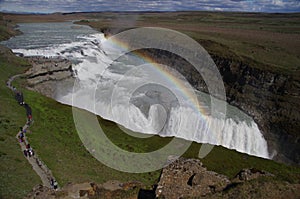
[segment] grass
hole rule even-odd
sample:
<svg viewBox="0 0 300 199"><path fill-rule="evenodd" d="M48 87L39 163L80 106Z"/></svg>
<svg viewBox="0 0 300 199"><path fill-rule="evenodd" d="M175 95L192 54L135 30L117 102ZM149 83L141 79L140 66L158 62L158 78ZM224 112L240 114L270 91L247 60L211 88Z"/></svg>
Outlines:
<svg viewBox="0 0 300 199"><path fill-rule="evenodd" d="M230 178L234 178L237 173L243 168L256 168L260 170L264 170L269 172L275 175L275 179L279 181L287 181L291 183L300 183L300 167L295 167L289 166L269 160L252 156L245 154L232 150L230 150L220 146L215 146L211 152L202 160L203 164L209 169L207 170L212 170L218 173L224 174ZM197 156L199 150L200 144L193 143L189 150L184 154L185 157L192 158Z"/></svg>

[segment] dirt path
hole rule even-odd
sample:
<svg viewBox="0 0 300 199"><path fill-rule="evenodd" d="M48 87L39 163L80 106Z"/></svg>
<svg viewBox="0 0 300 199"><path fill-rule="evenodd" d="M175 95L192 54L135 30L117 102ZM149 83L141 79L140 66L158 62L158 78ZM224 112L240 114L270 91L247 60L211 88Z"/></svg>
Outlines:
<svg viewBox="0 0 300 199"><path fill-rule="evenodd" d="M33 170L39 175L44 186L51 188L50 181L51 179L55 180L54 176L53 176L51 171L41 160L35 152L34 156L29 157L29 156L26 157L24 156L32 166ZM23 154L24 150L27 150L26 146L28 143L26 136L27 133L30 133L29 128L33 121L29 122L27 122L23 127L23 131L27 131L24 134L23 142L18 141L21 148L21 151ZM13 80L22 75L18 74L20 75L11 76L7 82L7 87L13 91L15 93L17 92L16 88L11 85L11 84ZM19 141L19 136L21 132L21 128L20 130L17 134L16 137ZM28 104L26 107L25 104L23 104L24 108L29 107L31 111L31 109ZM32 146L31 147L33 150Z"/></svg>

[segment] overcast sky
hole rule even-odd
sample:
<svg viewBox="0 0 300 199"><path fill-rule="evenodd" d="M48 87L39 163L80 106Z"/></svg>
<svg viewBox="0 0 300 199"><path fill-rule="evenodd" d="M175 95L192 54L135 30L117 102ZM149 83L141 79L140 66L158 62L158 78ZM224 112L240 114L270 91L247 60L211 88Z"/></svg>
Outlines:
<svg viewBox="0 0 300 199"><path fill-rule="evenodd" d="M300 12L300 0L0 0L0 11L28 12L44 13L61 12L75 12L98 11L171 11L188 10L231 11L270 12Z"/></svg>

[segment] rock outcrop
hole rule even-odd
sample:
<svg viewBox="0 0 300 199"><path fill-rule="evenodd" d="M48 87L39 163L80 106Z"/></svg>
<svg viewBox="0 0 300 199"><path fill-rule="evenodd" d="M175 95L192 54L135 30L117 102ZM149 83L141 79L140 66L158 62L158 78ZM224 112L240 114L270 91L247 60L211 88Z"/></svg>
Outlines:
<svg viewBox="0 0 300 199"><path fill-rule="evenodd" d="M156 191L156 196L159 198L194 198L211 194L222 191L224 189L231 183L229 179L225 176L212 171L208 171L202 164L200 160L194 159L186 159L180 158L169 165L163 169Z"/></svg>
<svg viewBox="0 0 300 199"><path fill-rule="evenodd" d="M74 73L72 69L72 63L66 59L60 58L56 58L34 57L30 57L29 60L32 66L25 74L27 79L29 89L37 91L48 97L54 98L59 90L64 88L59 88L63 79L64 83L68 82L73 82Z"/></svg>

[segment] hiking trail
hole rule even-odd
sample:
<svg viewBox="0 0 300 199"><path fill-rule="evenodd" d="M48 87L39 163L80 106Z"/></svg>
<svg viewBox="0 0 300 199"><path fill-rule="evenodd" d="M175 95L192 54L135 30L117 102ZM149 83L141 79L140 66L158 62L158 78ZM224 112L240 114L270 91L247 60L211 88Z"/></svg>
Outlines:
<svg viewBox="0 0 300 199"><path fill-rule="evenodd" d="M50 183L51 179L55 180L54 176L53 176L51 171L46 165L38 156L34 150L34 155L30 157L29 156L25 157L32 166L33 169L41 179L43 186L47 187L52 188L51 184ZM29 132L29 128L33 121L29 121L28 123L27 121L23 127L23 131L27 131L24 134L24 141L22 142L19 141L19 136L21 132L21 130L19 130L16 136L18 140L21 149L22 155L24 150L26 150L26 145L29 143L25 135L32 132ZM7 87L15 93L19 91L17 91L16 88L11 85L12 81L16 78L21 76L21 74L11 76L7 82ZM31 112L31 109L29 105L25 106L25 103L21 104L19 104L25 108L25 109L29 108ZM31 148L33 149L32 145Z"/></svg>

